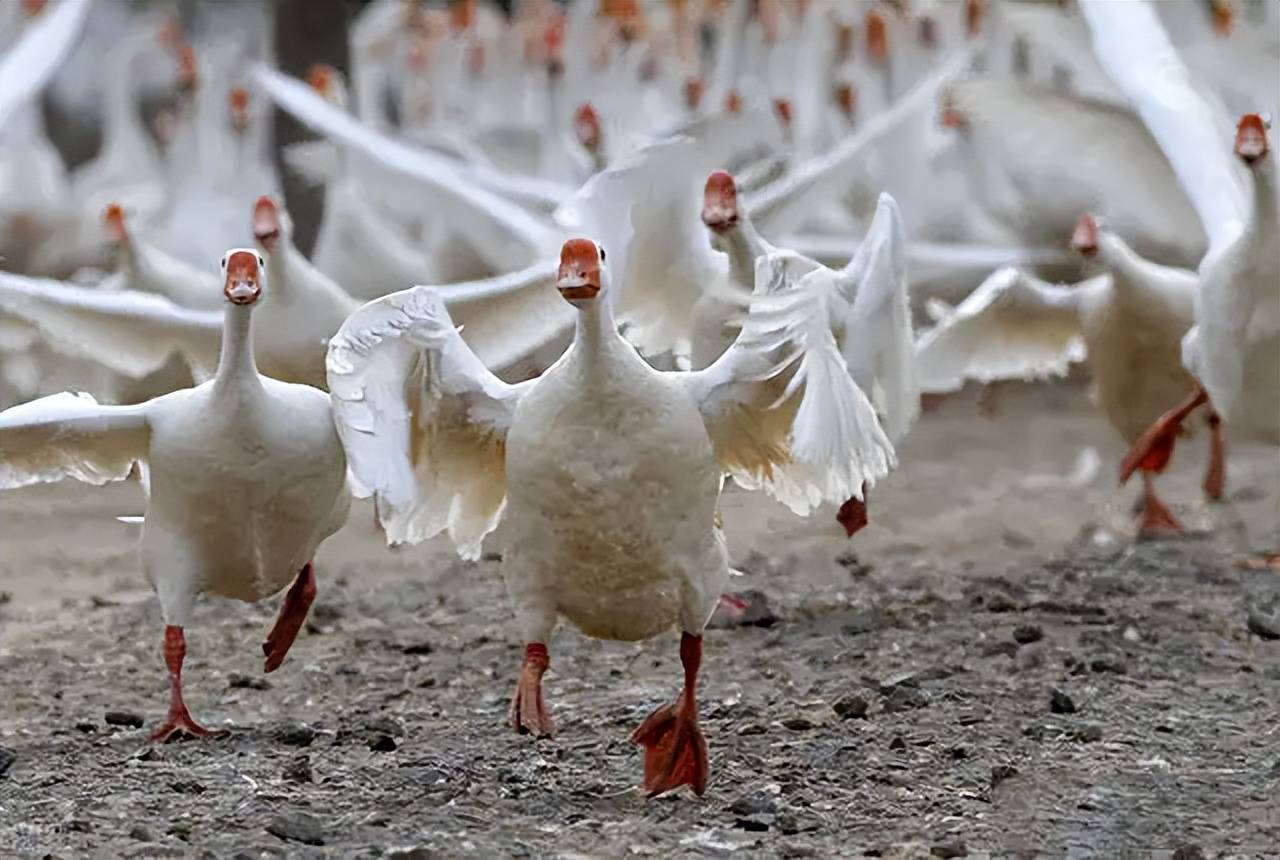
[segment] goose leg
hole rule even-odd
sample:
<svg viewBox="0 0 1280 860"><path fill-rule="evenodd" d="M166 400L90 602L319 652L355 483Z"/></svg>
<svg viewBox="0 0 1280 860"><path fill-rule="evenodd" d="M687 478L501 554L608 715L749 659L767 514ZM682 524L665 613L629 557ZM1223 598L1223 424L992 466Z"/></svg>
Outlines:
<svg viewBox="0 0 1280 860"><path fill-rule="evenodd" d="M1191 412L1208 402L1207 392L1197 384L1196 391L1181 404L1163 415L1143 434L1126 455L1120 465L1120 484L1124 484L1134 472L1140 469L1145 472L1159 473L1166 467L1173 451L1175 440L1182 423Z"/></svg>
<svg viewBox="0 0 1280 860"><path fill-rule="evenodd" d="M198 724L192 717L184 701L182 693L181 672L186 650L183 628L167 624L164 636L164 656L170 682L170 704L166 721L151 734L150 741L163 743L185 734L194 737L214 737L222 735L223 731L209 729Z"/></svg>
<svg viewBox="0 0 1280 860"><path fill-rule="evenodd" d="M526 644L521 672L509 708L508 718L512 727L520 734L528 733L538 737L552 737L554 726L544 703L541 684L542 677L549 665L549 653L546 645L539 641Z"/></svg>
<svg viewBox="0 0 1280 860"><path fill-rule="evenodd" d="M1155 492L1153 474L1149 471L1143 471L1144 488L1143 499L1144 504L1138 536L1145 537L1182 533L1184 529L1168 508L1158 497Z"/></svg>
<svg viewBox="0 0 1280 860"><path fill-rule="evenodd" d="M1215 411L1211 411L1208 418L1209 432L1210 457L1203 485L1205 497L1213 501L1219 501L1223 498L1225 489L1225 441L1220 417Z"/></svg>
<svg viewBox="0 0 1280 860"><path fill-rule="evenodd" d="M282 664L305 620L316 595L316 585L312 563L308 563L301 570L282 601L276 621L262 645L264 656L264 672L272 672Z"/></svg>
<svg viewBox="0 0 1280 860"><path fill-rule="evenodd" d="M985 417L992 419L998 416L1001 385L1001 381L997 380L984 385L977 398L977 407L980 414Z"/></svg>
<svg viewBox="0 0 1280 860"><path fill-rule="evenodd" d="M865 482L862 486L862 499L851 498L844 502L838 511L836 517L837 521L845 528L847 536L851 537L867 525L869 521L867 506L868 495Z"/></svg>
<svg viewBox="0 0 1280 860"><path fill-rule="evenodd" d="M688 784L699 797L705 792L709 769L707 742L699 726L696 687L702 652L702 636L683 633L680 648L681 659L684 670L684 687L674 703L660 706L632 733L631 742L644 746L644 791L652 797Z"/></svg>

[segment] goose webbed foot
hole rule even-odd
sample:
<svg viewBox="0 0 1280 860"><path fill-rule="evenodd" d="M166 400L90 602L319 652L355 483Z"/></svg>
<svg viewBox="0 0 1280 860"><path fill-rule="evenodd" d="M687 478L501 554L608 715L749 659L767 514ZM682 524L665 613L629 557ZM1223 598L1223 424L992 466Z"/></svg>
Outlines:
<svg viewBox="0 0 1280 860"><path fill-rule="evenodd" d="M262 644L264 656L264 672L272 672L281 665L300 631L316 595L316 585L312 563L308 563L302 569L284 597L275 623Z"/></svg>
<svg viewBox="0 0 1280 860"><path fill-rule="evenodd" d="M166 743L184 736L195 737L216 737L224 735L226 731L209 729L196 722L185 704L182 693L181 673L186 651L184 631L181 627L166 625L164 640L164 655L170 681L170 704L166 720L148 737L151 742Z"/></svg>
<svg viewBox="0 0 1280 860"><path fill-rule="evenodd" d="M702 637L684 633L681 642L681 657L685 673L685 686L674 703L663 705L650 714L631 736L632 742L644 747L644 790L650 798L688 784L699 797L705 793L709 770L708 745L699 725L696 692L697 676L701 661Z"/></svg>
<svg viewBox="0 0 1280 860"><path fill-rule="evenodd" d="M530 643L526 645L520 676L509 707L508 719L511 726L520 734L531 734L535 737L552 737L554 732L554 725L545 705L542 693L541 679L549 664L549 655L546 645L542 643Z"/></svg>
<svg viewBox="0 0 1280 860"><path fill-rule="evenodd" d="M844 527L847 536L851 537L866 526L869 522L867 503L868 496L865 482L862 486L862 499L850 498L842 504L837 513L836 520Z"/></svg>

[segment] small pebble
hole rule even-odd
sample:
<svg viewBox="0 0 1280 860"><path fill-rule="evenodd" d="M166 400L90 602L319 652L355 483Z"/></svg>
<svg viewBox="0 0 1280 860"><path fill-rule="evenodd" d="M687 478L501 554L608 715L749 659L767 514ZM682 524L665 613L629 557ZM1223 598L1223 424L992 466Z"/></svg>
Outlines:
<svg viewBox="0 0 1280 860"><path fill-rule="evenodd" d="M1020 775L1017 767L1007 764L992 766L990 780L992 788L1007 780Z"/></svg>
<svg viewBox="0 0 1280 860"><path fill-rule="evenodd" d="M1172 860L1204 860L1205 856L1202 849L1197 845L1188 843L1179 846L1173 853Z"/></svg>
<svg viewBox="0 0 1280 860"><path fill-rule="evenodd" d="M228 675L228 687L236 689L244 689L267 690L271 688L271 684L267 679L256 676L251 676L233 672Z"/></svg>
<svg viewBox="0 0 1280 860"><path fill-rule="evenodd" d="M0 747L0 777L2 779L17 759L17 754L12 750L5 747Z"/></svg>
<svg viewBox="0 0 1280 860"><path fill-rule="evenodd" d="M729 811L737 816L748 816L760 814L773 814L777 812L776 802L770 797L762 793L752 792L739 797L729 806Z"/></svg>
<svg viewBox="0 0 1280 860"><path fill-rule="evenodd" d="M401 652L406 655L414 655L423 656L428 655L434 652L434 646L428 642L422 642L405 645L401 648Z"/></svg>
<svg viewBox="0 0 1280 860"><path fill-rule="evenodd" d="M1075 713L1077 709L1076 705L1069 695L1058 689L1054 689L1051 694L1050 701L1050 709L1052 713L1061 714L1070 714Z"/></svg>
<svg viewBox="0 0 1280 860"><path fill-rule="evenodd" d="M925 693L916 687L904 686L896 686L885 699L883 706L885 712L892 713L912 709L916 709L928 707L929 699Z"/></svg>
<svg viewBox="0 0 1280 860"><path fill-rule="evenodd" d="M1096 725L1085 725L1071 733L1071 739L1084 743L1090 743L1102 740L1103 736L1103 731L1101 727Z"/></svg>
<svg viewBox="0 0 1280 860"><path fill-rule="evenodd" d="M850 694L842 697L831 706L840 719L858 719L865 718L868 710L868 702L858 695Z"/></svg>
<svg viewBox="0 0 1280 860"><path fill-rule="evenodd" d="M282 726L274 731L273 736L275 741L287 746L302 747L310 746L318 735L318 731L305 723Z"/></svg>
<svg viewBox="0 0 1280 860"><path fill-rule="evenodd" d="M1126 674L1126 667L1122 660L1111 657L1103 657L1092 660L1089 665L1091 670L1096 673L1103 673Z"/></svg>
<svg viewBox="0 0 1280 860"><path fill-rule="evenodd" d="M1263 613L1256 609L1251 608L1248 613L1247 620L1247 627L1250 632L1268 641L1280 640L1280 619Z"/></svg>
<svg viewBox="0 0 1280 860"><path fill-rule="evenodd" d="M372 751L383 752L391 752L397 749L398 745L394 737L388 734L377 734L371 738L368 744L368 748Z"/></svg>
<svg viewBox="0 0 1280 860"><path fill-rule="evenodd" d="M114 726L120 726L134 728L141 728L144 724L144 717L134 712L119 710L113 710L105 712L104 719L106 724Z"/></svg>
<svg viewBox="0 0 1280 860"><path fill-rule="evenodd" d="M314 782L314 776L309 756L304 753L293 756L286 761L282 769L282 778L288 781L304 783Z"/></svg>
<svg viewBox="0 0 1280 860"><path fill-rule="evenodd" d="M265 828L267 832L284 840L319 846L324 844L324 829L320 821L313 816L303 813L278 815Z"/></svg>
<svg viewBox="0 0 1280 860"><path fill-rule="evenodd" d="M906 750L907 746L905 739L901 736L897 734L891 741L889 745L889 750L900 751Z"/></svg>
<svg viewBox="0 0 1280 860"><path fill-rule="evenodd" d="M1012 633L1012 637L1017 643L1025 645L1039 641L1043 639L1044 633L1040 626L1032 624L1026 624L1015 627Z"/></svg>
<svg viewBox="0 0 1280 860"><path fill-rule="evenodd" d="M133 827L129 833L129 838L142 842L153 842L157 840L155 833L145 825L139 824Z"/></svg>
<svg viewBox="0 0 1280 860"><path fill-rule="evenodd" d="M930 850L932 856L949 860L953 858L959 858L966 857L969 852L966 844L962 841L956 841L954 842L942 843L932 846Z"/></svg>

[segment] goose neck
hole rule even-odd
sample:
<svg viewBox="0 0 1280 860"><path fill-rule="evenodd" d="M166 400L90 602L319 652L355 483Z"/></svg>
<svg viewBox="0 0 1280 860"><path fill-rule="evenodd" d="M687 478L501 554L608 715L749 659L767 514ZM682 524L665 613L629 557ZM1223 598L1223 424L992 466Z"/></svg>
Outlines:
<svg viewBox="0 0 1280 860"><path fill-rule="evenodd" d="M249 386L257 387L261 385L256 364L252 334L252 306L228 304L225 311L220 354L215 386L220 389Z"/></svg>
<svg viewBox="0 0 1280 860"><path fill-rule="evenodd" d="M1252 206L1252 216L1251 221L1252 229L1268 237L1274 237L1277 231L1277 192L1275 184L1275 158L1269 155L1259 164L1251 168Z"/></svg>
<svg viewBox="0 0 1280 860"><path fill-rule="evenodd" d="M755 260L767 252L762 239L749 219L744 216L734 228L726 232L721 239L721 246L729 257L732 279L748 289L753 288Z"/></svg>
<svg viewBox="0 0 1280 860"><path fill-rule="evenodd" d="M575 341L586 353L596 353L607 348L617 337L616 325L614 321L611 304L604 294L598 298L584 303L578 309Z"/></svg>

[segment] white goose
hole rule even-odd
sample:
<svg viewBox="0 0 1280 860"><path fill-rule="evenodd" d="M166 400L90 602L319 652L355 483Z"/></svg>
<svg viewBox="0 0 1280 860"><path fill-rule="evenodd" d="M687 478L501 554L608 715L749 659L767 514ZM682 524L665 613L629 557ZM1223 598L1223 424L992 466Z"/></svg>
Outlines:
<svg viewBox="0 0 1280 860"><path fill-rule="evenodd" d="M1085 214L1072 237L1073 248L1102 264L1106 273L1069 287L1050 285L1011 267L998 270L917 342L916 364L923 392L937 394L958 391L967 378L987 382L1009 379L1039 379L1066 374L1070 364L1087 358L1093 377L1093 399L1127 444L1133 444L1149 424L1189 385L1189 378L1178 359L1181 339L1191 325L1197 285L1194 273L1144 261L1112 231ZM1149 535L1182 530L1176 519L1155 493L1153 479L1167 463L1153 460L1143 464L1140 532ZM1217 422L1211 422L1211 458L1204 484L1206 496L1222 497L1224 476L1222 440Z"/></svg>
<svg viewBox="0 0 1280 860"><path fill-rule="evenodd" d="M1082 4L1100 62L1137 109L1166 154L1209 235L1209 250L1199 264L1200 289L1196 295L1195 324L1182 343L1183 362L1199 383L1189 400L1160 418L1136 445L1122 466L1122 479L1148 459L1169 456L1179 424L1194 410L1211 401L1232 437L1280 445L1280 232L1274 162L1264 121L1255 114L1246 114L1237 124L1232 156L1226 150L1221 120L1200 96L1152 9L1145 3L1111 4L1088 1Z"/></svg>
<svg viewBox="0 0 1280 860"><path fill-rule="evenodd" d="M358 480L375 492L389 538L423 539L447 530L463 557L477 558L482 539L505 516L509 528L502 567L526 649L509 716L514 729L542 736L553 732L540 690L551 634L560 614L598 638L638 641L679 625L686 684L675 704L658 708L631 737L646 748L644 789L654 795L688 784L701 795L707 780L706 743L698 726L695 688L701 656L701 634L729 573L726 545L717 523L717 500L726 471L751 485L763 485L798 509L853 495L892 468L894 456L868 401L849 378L822 318L821 298L807 288L759 300L738 341L713 366L697 372L661 372L650 367L616 331L605 250L589 239L573 239L562 246L557 283L561 296L578 310L574 345L538 379L510 386L489 373L461 340L438 294L419 287L377 301L356 312L330 344L329 365L337 425ZM785 277L783 261L761 260L761 279ZM799 367L791 374L795 356L779 361L778 351L790 340L801 346ZM626 256L624 239L613 246L618 257ZM608 213L625 223L629 212Z"/></svg>
<svg viewBox="0 0 1280 860"><path fill-rule="evenodd" d="M289 586L276 622L263 643L265 672L279 668L300 629L316 592L312 560L320 543L344 524L351 499L345 485L345 456L334 429L328 396L314 388L283 383L259 375L255 363L251 319L254 304L268 285L262 260L253 250L235 249L223 257L225 325L217 374L212 381L134 406L102 406L85 395L66 393L37 400L0 413L0 489L72 477L96 485L126 478L135 463L143 464L149 477L149 502L141 539L141 563L160 600L165 625L164 656L171 684L168 716L150 737L161 742L182 733L199 736L215 734L192 718L183 698L181 672L186 651L185 634L197 596L205 592L256 602Z"/></svg>

